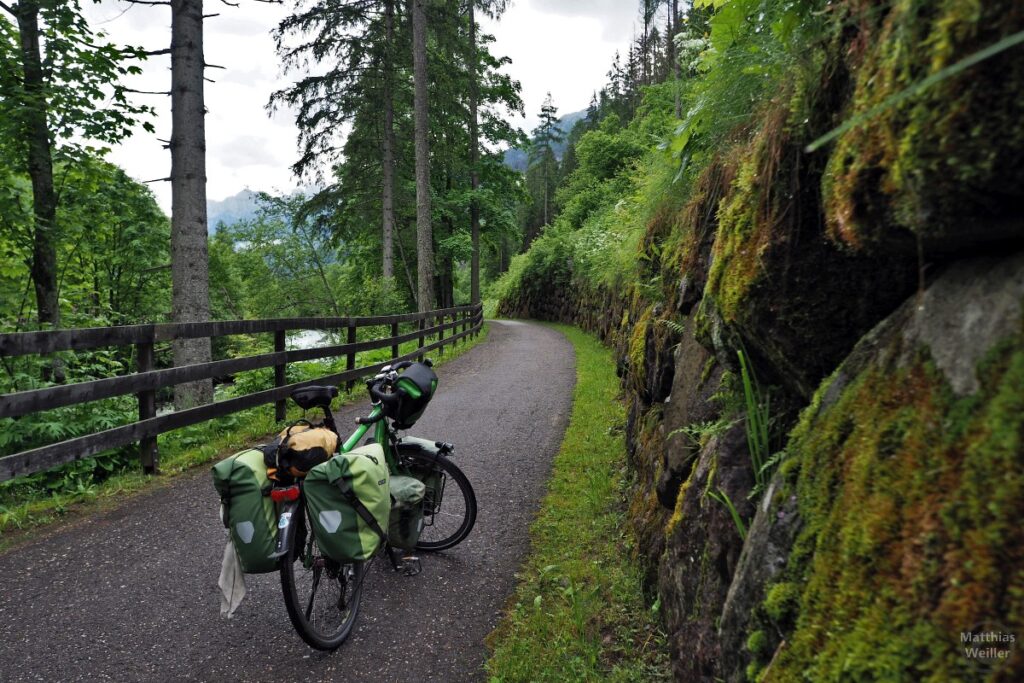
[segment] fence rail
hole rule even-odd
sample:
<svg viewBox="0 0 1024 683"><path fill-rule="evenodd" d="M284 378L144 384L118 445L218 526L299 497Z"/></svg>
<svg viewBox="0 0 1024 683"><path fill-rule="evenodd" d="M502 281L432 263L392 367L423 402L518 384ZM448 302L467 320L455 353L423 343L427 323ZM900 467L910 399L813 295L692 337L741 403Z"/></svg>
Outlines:
<svg viewBox="0 0 1024 683"><path fill-rule="evenodd" d="M25 451L0 458L0 481L36 472L139 441L142 468L149 473L158 471L157 435L169 431L264 404L275 403L276 420L285 419L287 396L296 388L316 384L350 384L396 361L413 359L476 334L482 325L482 309L479 304L418 313L384 316L337 318L302 318L145 325L0 334L0 358L63 351L79 351L112 346L135 346L136 372L128 375L0 395L0 418L17 417L44 410L125 395L136 394L139 407L139 420L133 423ZM154 369L154 343L183 339L273 332L275 352L166 369ZM274 388L163 415L156 416L156 390L166 387L268 367L275 368ZM346 371L311 380L286 384L287 363L346 356ZM346 330L346 344L286 351L286 332L300 330ZM390 347L390 360L356 368L356 353ZM390 325L391 336L356 342L358 328ZM400 344L418 340L417 350L399 356ZM415 330L399 335L399 324L417 323Z"/></svg>

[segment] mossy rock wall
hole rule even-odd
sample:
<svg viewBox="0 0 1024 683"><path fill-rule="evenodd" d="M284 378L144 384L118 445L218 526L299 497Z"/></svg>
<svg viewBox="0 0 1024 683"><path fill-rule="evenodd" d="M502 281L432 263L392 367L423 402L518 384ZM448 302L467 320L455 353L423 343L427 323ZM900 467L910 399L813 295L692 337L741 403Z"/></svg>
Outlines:
<svg viewBox="0 0 1024 683"><path fill-rule="evenodd" d="M956 647L958 634L992 622L1024 638L1023 456L1024 336L1021 257L976 260L1023 250L1024 64L1020 47L939 82L923 96L902 100L818 152L806 152L807 142L1024 26L1024 5L1008 0L900 0L886 5L850 0L826 4L832 28L820 50L817 73L795 78L761 105L758 123L711 159L684 201L672 197L648 224L637 281L610 290L573 274L571 257L549 258L499 306L502 314L572 322L597 334L615 350L628 408L626 457L635 475L628 508L652 588L658 591L679 680L1024 680L1020 653L1000 669L978 672ZM766 491L747 499L753 475L743 431L742 391L737 384L739 350L770 393L780 468ZM725 506L708 495L721 487L749 531L743 539Z"/></svg>
<svg viewBox="0 0 1024 683"><path fill-rule="evenodd" d="M1024 417L1024 256L1003 259L982 259L958 264L940 277L920 299L911 300L869 335L820 390L791 436L776 507L794 495L802 524L782 573L765 592L786 593L792 598L785 610L757 608L765 633L785 633L785 643L757 655L768 681L789 681L804 675L813 680L1021 680L1024 675L1024 652L1014 648L1001 667L986 667L965 657L961 633L982 631L1021 635L1024 627Z"/></svg>

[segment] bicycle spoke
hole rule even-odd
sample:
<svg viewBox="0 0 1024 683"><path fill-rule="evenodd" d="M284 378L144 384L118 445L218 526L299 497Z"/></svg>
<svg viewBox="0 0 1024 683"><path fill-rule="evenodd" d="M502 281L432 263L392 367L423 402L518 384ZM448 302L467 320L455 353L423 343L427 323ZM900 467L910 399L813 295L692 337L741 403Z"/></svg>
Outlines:
<svg viewBox="0 0 1024 683"><path fill-rule="evenodd" d="M322 569L319 567L314 566L313 573L313 580L308 603L305 614L307 620L310 620L313 606L318 586L319 586L320 576Z"/></svg>

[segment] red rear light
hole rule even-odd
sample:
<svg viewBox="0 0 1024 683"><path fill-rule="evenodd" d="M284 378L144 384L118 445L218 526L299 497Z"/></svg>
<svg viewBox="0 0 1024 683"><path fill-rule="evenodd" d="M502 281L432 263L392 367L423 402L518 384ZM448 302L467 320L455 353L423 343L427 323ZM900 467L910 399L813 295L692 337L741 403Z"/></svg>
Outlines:
<svg viewBox="0 0 1024 683"><path fill-rule="evenodd" d="M285 488L275 488L271 490L270 496L273 502L278 503L294 501L298 499L300 494L299 486L295 485Z"/></svg>

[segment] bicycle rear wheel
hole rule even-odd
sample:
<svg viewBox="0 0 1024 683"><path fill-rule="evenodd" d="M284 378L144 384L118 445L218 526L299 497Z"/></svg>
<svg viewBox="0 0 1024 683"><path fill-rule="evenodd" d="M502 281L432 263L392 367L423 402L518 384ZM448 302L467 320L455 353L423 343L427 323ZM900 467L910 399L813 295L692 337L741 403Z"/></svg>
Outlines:
<svg viewBox="0 0 1024 683"><path fill-rule="evenodd" d="M358 615L366 569L366 562L339 563L324 556L306 522L304 511L294 515L292 523L304 525L299 533L293 533L290 547L280 561L280 575L285 604L291 621L297 632L308 645L319 650L333 650L340 646L350 634Z"/></svg>
<svg viewBox="0 0 1024 683"><path fill-rule="evenodd" d="M443 456L436 456L417 453L410 453L402 455L403 465L411 470L419 479L430 482L424 504L424 527L415 548L419 550L436 551L451 548L466 538L475 524L477 513L477 504L474 492L468 478L453 462Z"/></svg>

